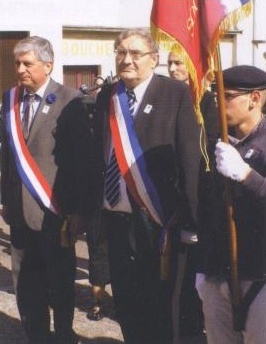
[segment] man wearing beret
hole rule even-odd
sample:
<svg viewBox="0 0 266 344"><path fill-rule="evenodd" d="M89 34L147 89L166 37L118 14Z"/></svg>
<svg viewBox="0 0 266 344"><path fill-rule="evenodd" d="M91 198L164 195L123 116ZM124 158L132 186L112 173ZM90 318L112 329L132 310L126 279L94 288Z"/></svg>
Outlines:
<svg viewBox="0 0 266 344"><path fill-rule="evenodd" d="M230 68L223 71L226 116L230 134L228 144L219 140L210 148L211 168L210 173L202 170L199 187L199 242L202 252L196 286L203 305L208 344L266 344L266 338L266 193L266 120L262 113L262 108L265 102L266 92L266 73L262 70L252 66L241 65ZM230 288L230 255L229 232L227 222L224 185L225 178L229 186L232 198L233 216L237 231L237 243L238 249L237 260L241 302L239 310L241 320L237 329L233 322L233 317Z"/></svg>

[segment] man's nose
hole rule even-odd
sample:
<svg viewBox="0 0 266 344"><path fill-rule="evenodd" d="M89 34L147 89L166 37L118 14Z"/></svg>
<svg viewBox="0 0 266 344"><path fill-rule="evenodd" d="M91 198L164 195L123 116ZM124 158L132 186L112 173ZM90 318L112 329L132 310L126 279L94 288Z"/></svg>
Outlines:
<svg viewBox="0 0 266 344"><path fill-rule="evenodd" d="M124 62L127 63L132 63L133 60L131 55L130 55L129 51L127 51L124 58Z"/></svg>
<svg viewBox="0 0 266 344"><path fill-rule="evenodd" d="M20 64L16 64L16 69L18 73L21 73L25 71L25 69L26 69L24 64L22 63L18 63Z"/></svg>
<svg viewBox="0 0 266 344"><path fill-rule="evenodd" d="M174 63L170 63L169 65L169 69L170 71L174 71L176 69L176 65Z"/></svg>

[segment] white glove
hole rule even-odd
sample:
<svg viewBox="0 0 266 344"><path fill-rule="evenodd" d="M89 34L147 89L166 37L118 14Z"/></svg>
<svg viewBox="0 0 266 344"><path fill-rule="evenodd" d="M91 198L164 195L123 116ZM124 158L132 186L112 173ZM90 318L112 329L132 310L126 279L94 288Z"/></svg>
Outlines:
<svg viewBox="0 0 266 344"><path fill-rule="evenodd" d="M231 145L221 141L219 141L216 145L215 153L216 157L216 163L217 169L223 176L228 177L236 181L240 182L244 180L250 172L251 170L250 166L244 161L237 150Z"/></svg>

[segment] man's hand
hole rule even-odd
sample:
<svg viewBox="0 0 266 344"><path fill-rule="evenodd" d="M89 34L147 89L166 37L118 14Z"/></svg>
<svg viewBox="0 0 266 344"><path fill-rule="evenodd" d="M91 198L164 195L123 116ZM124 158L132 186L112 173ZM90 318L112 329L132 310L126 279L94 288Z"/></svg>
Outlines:
<svg viewBox="0 0 266 344"><path fill-rule="evenodd" d="M192 244L192 245L198 242L198 238L196 233L195 232L191 232L187 230L181 229L180 235L180 239L181 243L186 244Z"/></svg>
<svg viewBox="0 0 266 344"><path fill-rule="evenodd" d="M87 230L88 224L88 220L83 217L79 215L67 215L66 220L65 227L63 226L62 230L66 232L65 234L67 235L68 239L70 245L74 245L77 241L77 238L79 234L83 233Z"/></svg>
<svg viewBox="0 0 266 344"><path fill-rule="evenodd" d="M216 145L215 153L216 157L216 162L217 170L224 176L236 181L240 182L244 181L246 177L247 177L251 170L250 166L244 161L237 150L231 145L221 141L219 141Z"/></svg>

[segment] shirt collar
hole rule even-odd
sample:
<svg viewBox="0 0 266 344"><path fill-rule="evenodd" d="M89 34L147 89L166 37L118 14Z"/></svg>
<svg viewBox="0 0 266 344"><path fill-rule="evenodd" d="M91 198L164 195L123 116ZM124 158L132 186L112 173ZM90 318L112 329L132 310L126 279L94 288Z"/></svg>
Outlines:
<svg viewBox="0 0 266 344"><path fill-rule="evenodd" d="M46 90L48 84L50 80L50 77L48 77L46 81L35 93L37 95L42 99ZM27 93L26 89L24 89L23 96L24 97Z"/></svg>
<svg viewBox="0 0 266 344"><path fill-rule="evenodd" d="M151 73L151 75L137 86L132 90L134 91L136 98L136 102L139 103L140 103L150 82L154 74L155 73Z"/></svg>

